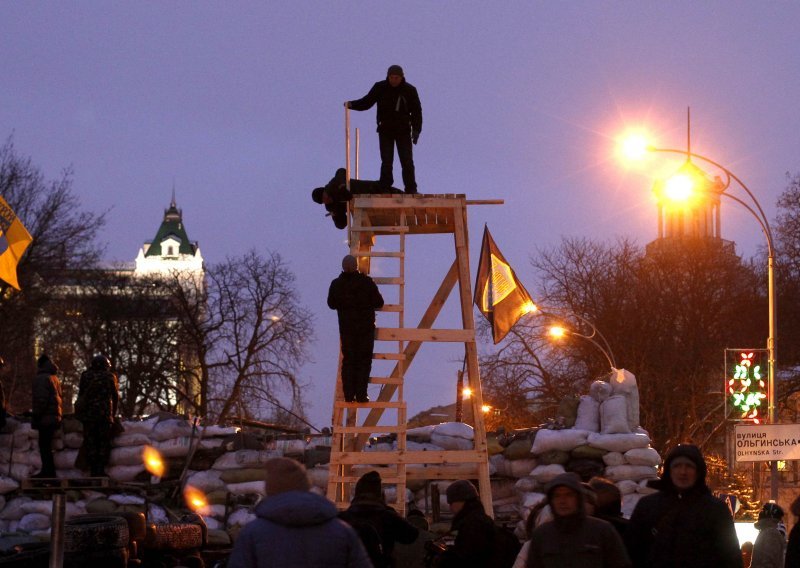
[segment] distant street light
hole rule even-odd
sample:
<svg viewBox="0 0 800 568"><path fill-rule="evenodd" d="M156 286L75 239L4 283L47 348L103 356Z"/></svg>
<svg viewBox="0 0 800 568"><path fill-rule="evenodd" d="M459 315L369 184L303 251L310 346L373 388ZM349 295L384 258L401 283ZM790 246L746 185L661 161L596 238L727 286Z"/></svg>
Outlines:
<svg viewBox="0 0 800 568"><path fill-rule="evenodd" d="M768 302L769 336L767 340L767 347L769 355L768 388L768 416L770 425L776 423L776 406L775 371L777 364L776 333L776 289L774 267L775 253L771 228L768 219L756 197L746 184L726 167L712 159L691 151L690 146L685 150L669 148L659 148L647 143L641 138L629 140L628 145L637 145L651 153L669 153L686 155L686 161L675 177L684 176L680 181L674 180L676 191L670 192L669 188L670 180L665 183L665 197L674 202L688 199L696 192L707 192L693 175L684 175L681 170L691 169L696 172L703 172L690 161L696 159L709 164L721 171L725 176L725 180L720 180L714 189L715 194L723 195L744 207L758 222L767 241L768 257ZM752 201L752 206L738 197L724 192L730 187L732 182L736 182ZM771 479L771 499L776 500L778 496L777 463L773 461ZM637 152L629 152L629 156L637 155ZM676 199L681 195L685 196L681 199Z"/></svg>

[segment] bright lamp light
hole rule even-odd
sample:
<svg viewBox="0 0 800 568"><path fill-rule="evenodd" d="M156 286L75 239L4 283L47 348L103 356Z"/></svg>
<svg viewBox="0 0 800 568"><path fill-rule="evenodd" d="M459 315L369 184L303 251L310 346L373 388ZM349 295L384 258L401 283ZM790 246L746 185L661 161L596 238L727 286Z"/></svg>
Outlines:
<svg viewBox="0 0 800 568"><path fill-rule="evenodd" d="M560 339L566 335L567 331L564 327L560 326L551 326L548 331L548 333L552 338L556 339Z"/></svg>
<svg viewBox="0 0 800 568"><path fill-rule="evenodd" d="M642 159L647 153L651 144L647 136L641 132L630 132L621 139L618 144L618 150L620 154L625 160L632 161L637 161Z"/></svg>
<svg viewBox="0 0 800 568"><path fill-rule="evenodd" d="M681 173L672 176L664 182L664 193L667 199L671 201L686 201L693 195L695 183L694 179L689 175Z"/></svg>

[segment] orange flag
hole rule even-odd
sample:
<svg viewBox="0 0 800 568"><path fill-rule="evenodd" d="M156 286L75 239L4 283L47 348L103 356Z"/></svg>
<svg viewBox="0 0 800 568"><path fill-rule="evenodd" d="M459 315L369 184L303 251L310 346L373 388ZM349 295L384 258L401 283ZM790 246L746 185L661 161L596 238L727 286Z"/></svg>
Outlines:
<svg viewBox="0 0 800 568"><path fill-rule="evenodd" d="M0 197L0 252L0 278L18 290L20 289L17 277L17 266L25 251L31 242L32 238L17 216L2 197Z"/></svg>
<svg viewBox="0 0 800 568"><path fill-rule="evenodd" d="M474 302L492 325L494 342L496 344L502 340L519 319L523 315L535 309L532 299L517 278L513 270L497 247L489 232L488 227L485 226L475 288Z"/></svg>

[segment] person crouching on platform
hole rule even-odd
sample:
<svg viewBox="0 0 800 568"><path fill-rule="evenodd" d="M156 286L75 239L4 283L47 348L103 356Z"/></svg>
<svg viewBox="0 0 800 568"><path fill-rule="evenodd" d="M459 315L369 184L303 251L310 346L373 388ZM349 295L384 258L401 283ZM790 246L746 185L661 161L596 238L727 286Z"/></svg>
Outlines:
<svg viewBox="0 0 800 568"><path fill-rule="evenodd" d="M342 273L331 282L327 300L328 306L337 311L342 355L342 383L345 402L369 402L367 391L371 369L375 335L375 311L384 306L384 300L375 283L369 276L358 271L357 259L353 256L347 254L342 261Z"/></svg>

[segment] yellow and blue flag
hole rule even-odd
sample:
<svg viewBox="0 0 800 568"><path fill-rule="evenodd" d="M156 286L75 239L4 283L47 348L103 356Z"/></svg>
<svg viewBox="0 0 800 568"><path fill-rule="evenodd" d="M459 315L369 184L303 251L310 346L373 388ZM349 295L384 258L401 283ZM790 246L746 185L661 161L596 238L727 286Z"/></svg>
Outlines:
<svg viewBox="0 0 800 568"><path fill-rule="evenodd" d="M18 290L20 290L17 275L17 266L25 251L32 241L31 236L13 211L4 199L0 196L0 278Z"/></svg>

